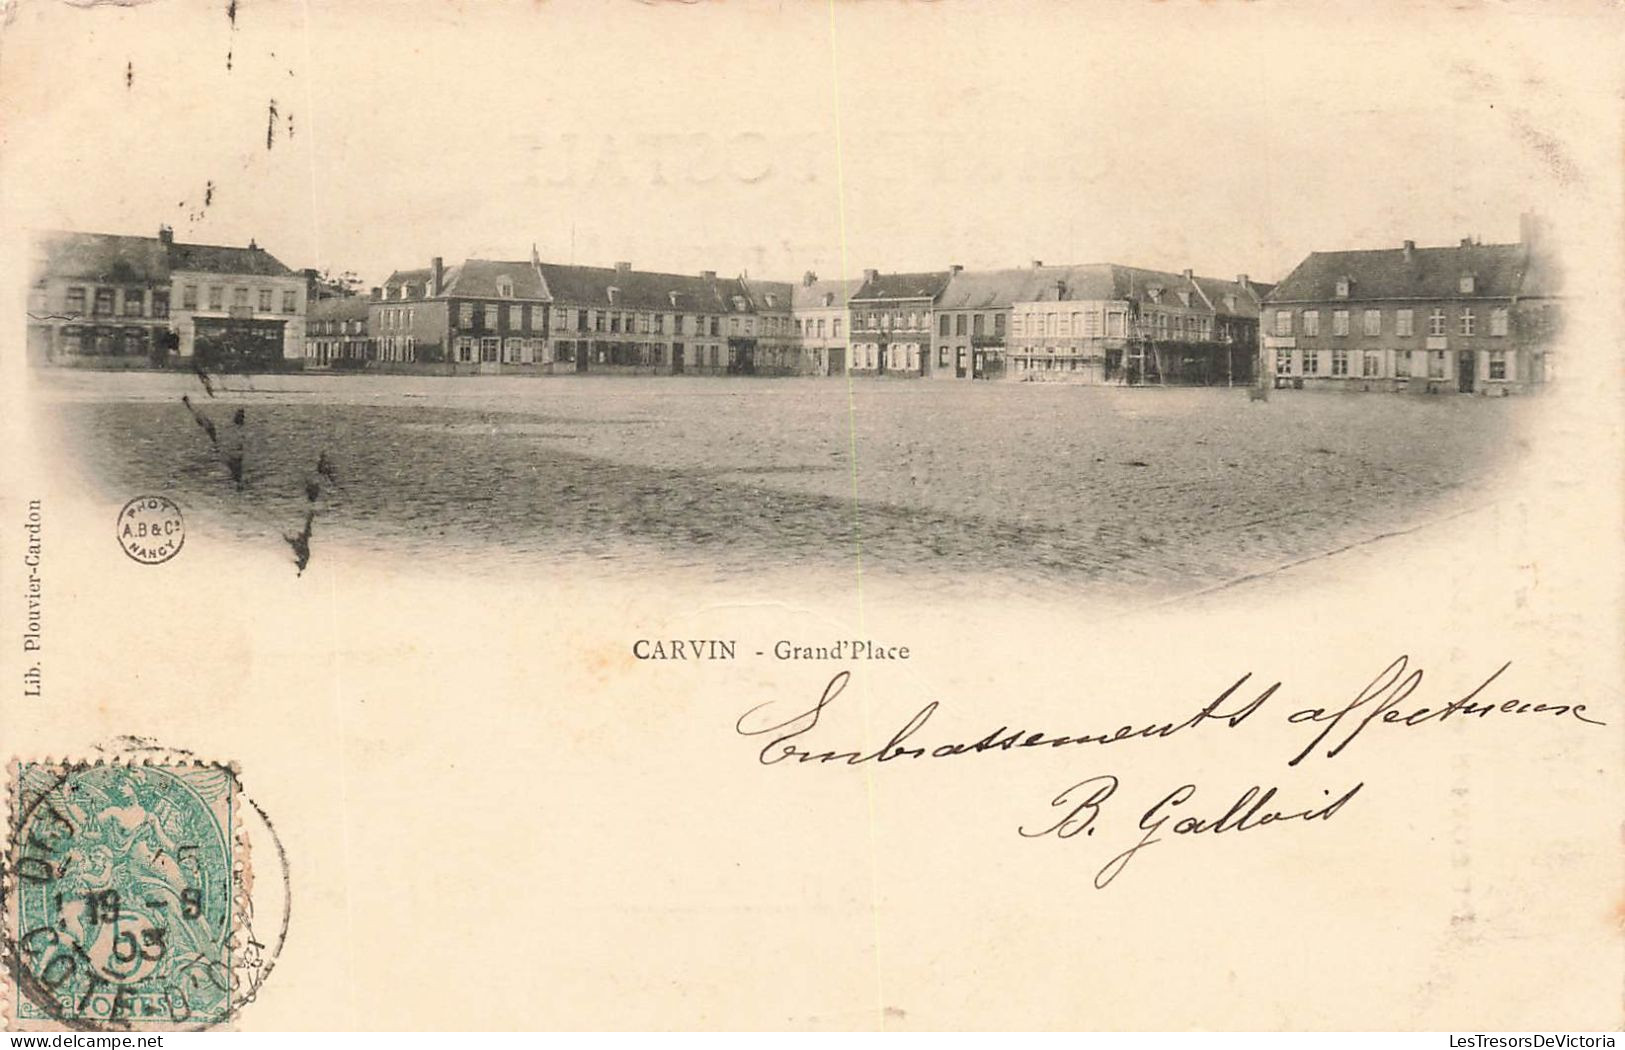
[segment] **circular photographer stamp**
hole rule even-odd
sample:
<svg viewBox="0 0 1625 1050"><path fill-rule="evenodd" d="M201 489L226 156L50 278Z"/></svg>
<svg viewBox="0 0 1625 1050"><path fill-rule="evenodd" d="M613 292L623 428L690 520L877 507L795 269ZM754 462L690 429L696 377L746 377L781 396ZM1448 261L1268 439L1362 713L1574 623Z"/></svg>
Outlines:
<svg viewBox="0 0 1625 1050"><path fill-rule="evenodd" d="M264 817L243 795L234 769L170 753L158 758L71 763L15 761L11 767L11 840L6 862L6 969L12 986L7 997L13 1029L188 1030L217 1027L230 1021L257 993L274 963L286 931L286 868L281 894L257 893L248 856L254 823ZM268 896L281 896L283 928L265 941L256 936L252 919Z"/></svg>
<svg viewBox="0 0 1625 1050"><path fill-rule="evenodd" d="M121 547L130 558L143 564L159 564L170 560L179 552L185 541L185 524L180 508L173 500L163 496L148 495L135 498L125 504L118 516L117 533Z"/></svg>

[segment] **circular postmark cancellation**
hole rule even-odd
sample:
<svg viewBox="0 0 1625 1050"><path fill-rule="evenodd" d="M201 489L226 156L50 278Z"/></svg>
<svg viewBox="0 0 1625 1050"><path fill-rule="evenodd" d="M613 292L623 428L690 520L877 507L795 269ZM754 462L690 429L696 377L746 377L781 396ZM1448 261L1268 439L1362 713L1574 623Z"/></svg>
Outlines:
<svg viewBox="0 0 1625 1050"><path fill-rule="evenodd" d="M185 539L185 524L180 508L173 500L163 496L148 495L129 500L120 511L117 522L117 536L122 549L132 559L143 564L158 564L170 560L180 551Z"/></svg>
<svg viewBox="0 0 1625 1050"><path fill-rule="evenodd" d="M112 758L83 762L12 762L9 771L12 808L5 871L7 1005L13 1029L195 1030L226 1024L257 995L276 960L288 927L287 862L269 820L243 793L235 769L146 746ZM257 843L282 866L280 886L273 879L256 883L249 856Z"/></svg>

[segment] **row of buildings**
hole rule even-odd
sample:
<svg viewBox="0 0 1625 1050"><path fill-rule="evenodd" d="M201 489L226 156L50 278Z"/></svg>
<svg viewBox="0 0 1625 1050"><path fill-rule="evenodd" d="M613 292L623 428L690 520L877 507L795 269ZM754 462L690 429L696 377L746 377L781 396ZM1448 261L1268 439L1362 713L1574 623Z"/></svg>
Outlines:
<svg viewBox="0 0 1625 1050"><path fill-rule="evenodd" d="M394 272L368 296L349 295L283 265L256 245L232 248L177 243L167 229L154 238L58 232L41 237L30 308L30 347L40 359L70 363L117 358L162 363L192 359L212 367L296 367L496 374L863 375L950 381L985 379L1122 384L1336 386L1341 388L1512 391L1544 381L1558 316L1557 274L1538 221L1526 215L1519 243L1485 245L1469 239L1448 247L1312 253L1278 284L1159 271L1111 263L905 273L864 272L861 282L821 280L811 271L795 282L642 271L625 262L602 268L544 262L535 248L525 261L469 259Z"/></svg>
<svg viewBox="0 0 1625 1050"><path fill-rule="evenodd" d="M1216 280L1108 264L971 271L956 266L937 272L894 274L866 271L861 282L822 281L811 271L795 283L636 270L624 261L609 269L544 263L534 251L529 261L467 260L449 267L438 257L428 267L394 272L364 305L348 302L316 302L309 321L312 363L319 368L364 357L385 366L440 364L451 370L489 372L601 372L679 374L882 375L935 379L1064 378L1102 382L1154 380L1234 383L1252 380L1263 287L1246 279Z"/></svg>
<svg viewBox="0 0 1625 1050"><path fill-rule="evenodd" d="M192 358L204 363L231 360L253 367L275 367L279 361L304 357L310 279L291 270L253 242L243 248L179 243L165 226L153 237L50 231L34 239L33 279L29 292L27 344L32 358L61 363L118 361L135 364Z"/></svg>

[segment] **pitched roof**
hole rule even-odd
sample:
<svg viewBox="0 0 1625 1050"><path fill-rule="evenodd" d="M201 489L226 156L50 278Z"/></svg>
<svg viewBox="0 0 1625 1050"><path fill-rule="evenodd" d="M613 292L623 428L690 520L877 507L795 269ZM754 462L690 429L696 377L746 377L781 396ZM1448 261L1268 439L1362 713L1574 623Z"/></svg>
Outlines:
<svg viewBox="0 0 1625 1050"><path fill-rule="evenodd" d="M293 271L263 249L256 247L240 248L175 242L167 245L170 270L204 272L235 275L276 276L293 276Z"/></svg>
<svg viewBox="0 0 1625 1050"><path fill-rule="evenodd" d="M952 275L949 270L932 272L877 274L873 279L867 280L850 299L854 301L925 299L935 300L945 289Z"/></svg>
<svg viewBox="0 0 1625 1050"><path fill-rule="evenodd" d="M1212 308L1218 315L1256 317L1263 293L1255 283L1251 292L1235 281L1185 275L1109 263L1090 264L1037 266L987 271L961 271L953 275L937 304L937 309L1002 309L1019 302L1134 301L1149 305L1155 302L1150 293L1153 288L1163 288L1165 305L1187 292L1194 307Z"/></svg>
<svg viewBox="0 0 1625 1050"><path fill-rule="evenodd" d="M168 257L161 242L155 238L66 231L43 231L36 238L37 267L36 278L52 277L79 278L104 282L166 284L169 280Z"/></svg>
<svg viewBox="0 0 1625 1050"><path fill-rule="evenodd" d="M448 268L444 275L444 294L448 295L537 299L549 299L548 287L542 279L536 266L528 261L501 261L468 259L461 265ZM511 283L511 294L505 294L498 288L503 279ZM426 280L428 275L426 270L421 280Z"/></svg>
<svg viewBox="0 0 1625 1050"><path fill-rule="evenodd" d="M986 309L1007 308L1017 301L1027 301L1035 298L1040 284L1057 279L1055 274L1071 268L1064 267L1029 267L986 271L961 271L952 274L937 304L939 309Z"/></svg>
<svg viewBox="0 0 1625 1050"><path fill-rule="evenodd" d="M750 309L757 312L770 311L790 311L793 301L794 287L790 282L770 281L742 277L738 281L748 299Z"/></svg>
<svg viewBox="0 0 1625 1050"><path fill-rule="evenodd" d="M856 290L857 283L837 279L823 280L815 280L810 283L802 282L795 283L792 290L792 310L801 310L834 307L844 308L850 293ZM830 297L826 305L826 296Z"/></svg>
<svg viewBox="0 0 1625 1050"><path fill-rule="evenodd" d="M1193 276L1192 281L1218 315L1258 318L1263 299L1274 286L1250 281L1244 287L1239 281Z"/></svg>
<svg viewBox="0 0 1625 1050"><path fill-rule="evenodd" d="M1136 284L1127 274L1127 269L1109 264L1085 264L1068 266L1045 266L1028 268L1033 278L1020 292L1016 302L1045 302L1119 300L1129 298Z"/></svg>
<svg viewBox="0 0 1625 1050"><path fill-rule="evenodd" d="M119 235L70 231L46 231L39 235L37 245L43 275L123 282L168 283L173 272L184 271L260 276L295 276L293 271L258 246L241 248L164 241L157 237Z"/></svg>
<svg viewBox="0 0 1625 1050"><path fill-rule="evenodd" d="M1500 298L1518 295L1523 279L1525 251L1519 244L1464 244L1452 247L1406 248L1311 253L1269 294L1269 302L1402 299ZM1475 276L1474 292L1462 294L1458 283L1465 273ZM1350 282L1347 296L1336 295L1338 281L1346 278Z"/></svg>
<svg viewBox="0 0 1625 1050"><path fill-rule="evenodd" d="M1213 307L1195 278L1188 279L1182 274L1112 263L1099 263L1065 267L1040 267L1034 271L1045 279L1035 286L1031 298L1023 301L1062 302L1105 300L1130 301L1143 305L1187 305L1198 308ZM1221 282L1212 281L1214 291Z"/></svg>
<svg viewBox="0 0 1625 1050"><path fill-rule="evenodd" d="M344 296L309 301L307 308L307 318L312 321L321 320L364 320L368 318L371 300L357 296Z"/></svg>
<svg viewBox="0 0 1625 1050"><path fill-rule="evenodd" d="M554 302L574 306L611 306L609 288L619 289L613 305L620 308L694 312L733 312L732 296L744 294L737 279L659 273L635 270L540 263L539 268Z"/></svg>
<svg viewBox="0 0 1625 1050"><path fill-rule="evenodd" d="M391 273L384 283L385 287L397 287L404 284L413 284L426 285L432 275L432 271L428 268L408 270L398 270Z"/></svg>

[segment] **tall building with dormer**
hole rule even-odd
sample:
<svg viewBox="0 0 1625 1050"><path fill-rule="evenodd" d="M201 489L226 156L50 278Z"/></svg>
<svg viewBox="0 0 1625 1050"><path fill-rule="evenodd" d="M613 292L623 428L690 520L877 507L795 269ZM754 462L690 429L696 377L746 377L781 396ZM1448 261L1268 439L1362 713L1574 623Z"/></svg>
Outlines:
<svg viewBox="0 0 1625 1050"><path fill-rule="evenodd" d="M427 268L396 271L373 293L368 312L368 325L376 360L384 364L437 364L453 372L500 373L506 371L535 371L549 362L547 341L549 296L536 262L469 259L447 268L442 257L435 257Z"/></svg>
<svg viewBox="0 0 1625 1050"><path fill-rule="evenodd" d="M1557 269L1535 216L1524 216L1520 243L1487 245L1468 237L1449 247L1418 247L1412 240L1390 249L1312 252L1267 296L1262 356L1278 387L1332 387L1346 390L1505 393L1527 390L1547 380L1560 291Z"/></svg>

